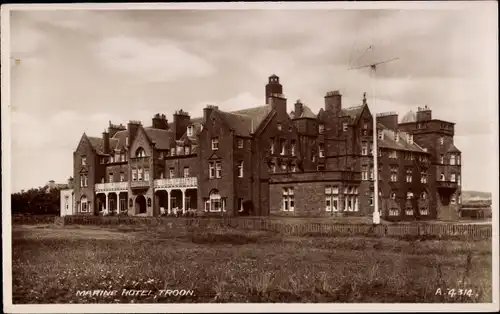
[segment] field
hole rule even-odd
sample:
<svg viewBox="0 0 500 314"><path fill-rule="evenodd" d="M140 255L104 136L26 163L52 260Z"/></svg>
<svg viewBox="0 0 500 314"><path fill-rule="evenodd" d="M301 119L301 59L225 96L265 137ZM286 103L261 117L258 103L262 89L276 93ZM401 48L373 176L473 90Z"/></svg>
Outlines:
<svg viewBox="0 0 500 314"><path fill-rule="evenodd" d="M122 303L213 302L455 302L492 302L491 277L491 241L409 241L390 238L364 237L297 237L262 231L241 231L231 228L172 231L167 229L136 226L114 226L110 227L34 225L13 225L13 304L34 303ZM194 294L182 296L164 296L158 291L170 289L192 290ZM122 289L143 289L153 292L144 296L121 296ZM118 291L115 295L78 295L77 291L97 290Z"/></svg>

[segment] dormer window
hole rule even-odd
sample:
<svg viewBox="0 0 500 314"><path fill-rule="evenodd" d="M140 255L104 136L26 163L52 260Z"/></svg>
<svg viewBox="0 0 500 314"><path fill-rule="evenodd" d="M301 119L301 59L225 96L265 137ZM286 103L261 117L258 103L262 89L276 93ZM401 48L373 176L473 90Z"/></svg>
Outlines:
<svg viewBox="0 0 500 314"><path fill-rule="evenodd" d="M81 165L84 166L87 164L86 156L82 156L81 159Z"/></svg>
<svg viewBox="0 0 500 314"><path fill-rule="evenodd" d="M242 139L238 139L237 142L237 147L239 148L243 148L243 144L244 144Z"/></svg>
<svg viewBox="0 0 500 314"><path fill-rule="evenodd" d="M219 141L218 137L214 137L216 138L212 138L212 143L211 141L212 146L212 150L218 150L219 146Z"/></svg>
<svg viewBox="0 0 500 314"><path fill-rule="evenodd" d="M188 126L187 129L187 135L188 137L192 137L193 135L193 126Z"/></svg>
<svg viewBox="0 0 500 314"><path fill-rule="evenodd" d="M136 151L136 157L140 158L145 157L146 157L146 154L144 149L140 147L140 149L139 147Z"/></svg>
<svg viewBox="0 0 500 314"><path fill-rule="evenodd" d="M408 143L412 145L413 145L413 135L412 134L408 134Z"/></svg>
<svg viewBox="0 0 500 314"><path fill-rule="evenodd" d="M189 146L185 146L184 149L184 155L189 155L190 153L190 147Z"/></svg>
<svg viewBox="0 0 500 314"><path fill-rule="evenodd" d="M377 136L379 140L383 140L383 132L382 130L378 130L377 132Z"/></svg>
<svg viewBox="0 0 500 314"><path fill-rule="evenodd" d="M319 134L323 134L325 129L325 128L324 124L319 124L318 129Z"/></svg>
<svg viewBox="0 0 500 314"><path fill-rule="evenodd" d="M398 142L399 142L399 132L396 132L395 135L395 141Z"/></svg>
<svg viewBox="0 0 500 314"><path fill-rule="evenodd" d="M344 133L345 132L348 130L348 126L347 122L344 122L342 125Z"/></svg>
<svg viewBox="0 0 500 314"><path fill-rule="evenodd" d="M280 123L277 124L277 129L281 131L282 129L282 124Z"/></svg>

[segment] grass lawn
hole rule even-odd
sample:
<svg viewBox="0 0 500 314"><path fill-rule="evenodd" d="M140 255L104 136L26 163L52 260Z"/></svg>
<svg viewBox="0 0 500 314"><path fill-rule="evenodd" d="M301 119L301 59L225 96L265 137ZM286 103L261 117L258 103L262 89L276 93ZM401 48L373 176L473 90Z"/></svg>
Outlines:
<svg viewBox="0 0 500 314"><path fill-rule="evenodd" d="M125 226L105 227L73 226L59 227L49 226L17 226L13 225L13 300L14 304L31 303L91 303L222 302L492 302L491 275L491 241L406 241L386 238L344 237L291 237L263 231L213 230L174 230ZM116 289L119 294L104 296L77 296L77 290ZM179 289L194 290L191 296L162 296L157 292L161 289ZM150 296L121 296L122 289L144 289L154 291ZM435 295L439 287L443 295ZM465 295L460 296L460 289L464 289Z"/></svg>

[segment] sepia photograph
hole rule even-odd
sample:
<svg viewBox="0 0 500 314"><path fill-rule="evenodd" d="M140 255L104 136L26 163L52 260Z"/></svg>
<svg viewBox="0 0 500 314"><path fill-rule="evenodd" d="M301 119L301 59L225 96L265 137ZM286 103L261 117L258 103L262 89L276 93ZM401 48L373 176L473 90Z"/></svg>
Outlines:
<svg viewBox="0 0 500 314"><path fill-rule="evenodd" d="M5 5L1 7L3 301L7 313L138 312L302 312L443 311L499 311L498 266L498 3L493 1L405 2L366 2L307 2L124 4L45 4Z"/></svg>

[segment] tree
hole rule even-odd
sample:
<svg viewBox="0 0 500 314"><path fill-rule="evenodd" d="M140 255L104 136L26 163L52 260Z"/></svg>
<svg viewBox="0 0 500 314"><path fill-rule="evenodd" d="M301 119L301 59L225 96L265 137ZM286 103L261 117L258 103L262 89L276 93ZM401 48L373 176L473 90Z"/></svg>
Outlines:
<svg viewBox="0 0 500 314"><path fill-rule="evenodd" d="M11 206L12 214L16 214L57 215L60 213L60 189L58 188L47 190L47 187L31 188L27 191L23 191L11 194Z"/></svg>

